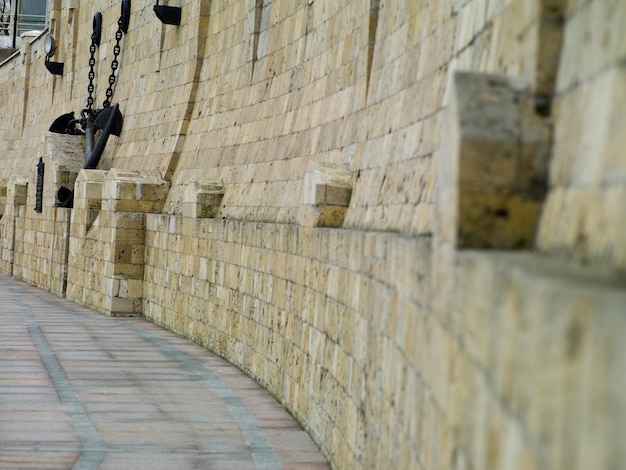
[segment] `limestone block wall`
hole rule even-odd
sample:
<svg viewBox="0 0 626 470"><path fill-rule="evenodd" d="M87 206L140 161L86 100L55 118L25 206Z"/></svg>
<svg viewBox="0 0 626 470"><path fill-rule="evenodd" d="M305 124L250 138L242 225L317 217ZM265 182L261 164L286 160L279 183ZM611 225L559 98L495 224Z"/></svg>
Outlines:
<svg viewBox="0 0 626 470"><path fill-rule="evenodd" d="M120 171L114 169L108 172L97 170L82 170L76 182L75 206L69 243L68 278L67 297L111 316L133 316L142 314L144 264L145 215L151 212L160 212L169 186L156 172Z"/></svg>
<svg viewBox="0 0 626 470"><path fill-rule="evenodd" d="M626 16L626 5L619 1L569 2L564 32L564 48L555 91L555 132L554 153L551 169L551 188L538 238L538 247L555 255L611 265L623 270L626 265L626 242L625 238L626 214L620 207L626 196L625 160L624 155L626 123L622 117L625 103L626 73L623 60L626 53L626 46L617 26Z"/></svg>
<svg viewBox="0 0 626 470"><path fill-rule="evenodd" d="M2 219L0 219L2 229L1 260L3 273L12 273L15 254L16 228L17 220L27 201L27 179L17 176L12 176L8 181L4 180L6 187L2 192L6 192L5 202L6 203Z"/></svg>
<svg viewBox="0 0 626 470"><path fill-rule="evenodd" d="M28 280L36 285L57 295L64 296L66 284L67 266L67 245L69 237L70 210L61 208L49 208L46 215L52 220L46 220L42 217L32 216L30 206L22 206L16 218L13 268L12 275L20 279Z"/></svg>
<svg viewBox="0 0 626 470"><path fill-rule="evenodd" d="M411 464L434 468L423 456L419 446L420 428L436 425L438 404L421 398L430 389L423 380L424 354L433 344L423 343L424 327L436 322L429 311L430 283L430 241L426 238L406 238L391 234L299 227L295 225L241 222L162 215L147 215L144 316L218 352L257 379L284 403L308 430L336 468L379 467L388 463L398 469Z"/></svg>
<svg viewBox="0 0 626 470"><path fill-rule="evenodd" d="M416 2L373 1L354 3L302 2L213 2L208 27L213 41L205 50L193 115L180 156L180 171L176 174L166 210L177 214L185 186L200 170L209 179L224 182L225 192L221 216L234 219L292 223L298 220L304 177L310 161L340 165L351 171L355 191L345 220L348 227L398 231L415 234L432 233L435 167L440 141L445 92L452 69L489 71L519 76L535 88L542 51L538 43L544 1L495 2L470 1Z"/></svg>
<svg viewBox="0 0 626 470"><path fill-rule="evenodd" d="M125 122L124 131L119 140L120 149L103 162L103 166L138 170L163 171L169 179L177 167L182 142L187 132L199 82L198 72L207 42L213 40L208 26L211 1L185 1L176 4L182 7L182 26L178 28L162 24L156 18L152 9L153 2L141 2L133 7L130 28L121 45L119 80L115 94L116 99L120 101L121 110L128 118ZM117 20L119 6L116 2L108 16ZM110 67L110 50L101 67ZM109 27L110 35L115 31Z"/></svg>
<svg viewBox="0 0 626 470"><path fill-rule="evenodd" d="M298 227L294 225L189 218L167 215L147 215L144 316L223 355L265 385L301 421L336 468L586 468L591 465L614 469L624 457L618 430L623 422L624 380L623 308L626 298L623 284L608 271L578 268L530 254L460 251L450 259L437 255L438 266L433 266L431 239L387 233Z"/></svg>
<svg viewBox="0 0 626 470"><path fill-rule="evenodd" d="M68 250L68 277L66 298L95 309L101 308L105 303L104 298L105 294L106 278L104 274L104 250L102 250L102 238L100 217L102 206L104 180L106 176L106 172L102 170L81 170L76 180L74 205L70 227L70 236Z"/></svg>
<svg viewBox="0 0 626 470"><path fill-rule="evenodd" d="M44 74L43 57L43 38L28 34L23 39L20 53L12 56L0 65L0 104L2 111L2 125L0 129L0 149L3 159L3 163L0 177L8 179L13 175L28 176L42 154L43 133L46 128L45 117L53 100L46 94L55 87Z"/></svg>
<svg viewBox="0 0 626 470"><path fill-rule="evenodd" d="M432 343L424 365L424 382L429 384L427 395L440 404L441 418L434 426L439 437L422 437L436 449L437 462L424 468L620 468L623 456L618 429L623 418L625 357L623 349L625 292L623 283L610 271L577 267L567 263L559 263L534 254L463 251L457 254L452 271L433 274L435 321L427 332Z"/></svg>
<svg viewBox="0 0 626 470"><path fill-rule="evenodd" d="M125 117L121 136L111 138L97 170L81 171L79 162L66 174L59 164L47 182L43 213L34 212L36 162L42 154L59 163L68 148L47 151L45 133L55 116L85 108L92 14L103 12L103 40L96 52L94 103L98 108L105 96L120 10L118 1L66 2L51 0L50 30L60 46L53 60L65 62L65 75L52 77L43 66L43 35L23 41L22 52L0 65L0 181L6 181L6 202L0 221L1 269L107 314L141 314L216 351L263 383L309 431L334 468L568 469L619 468L626 457L620 438L626 419L624 344L624 140L623 46L620 35L626 12L621 0L444 0L438 1L184 0L180 27L161 25L147 0L133 0L129 31L122 38L113 99ZM57 208L53 193L62 180L75 189L74 209ZM487 111L506 103L503 120ZM70 146L80 155L82 137ZM488 85L471 89L473 79Z"/></svg>
<svg viewBox="0 0 626 470"><path fill-rule="evenodd" d="M20 279L26 280L49 291L61 296L65 295L67 272L68 245L69 239L71 211L66 208L59 207L57 192L60 187L72 187L77 174L75 168L80 166L84 160L83 140L79 137L47 133L40 137L44 144L38 148L43 151L41 162L43 166L43 174L41 178L41 192L40 207L36 202L38 189L37 170L34 162L28 173L28 177L20 177L21 185L16 185L18 179L8 180L12 189L7 206L8 210L3 221L7 228L7 236L11 230L11 242L5 241L3 248L6 271Z"/></svg>

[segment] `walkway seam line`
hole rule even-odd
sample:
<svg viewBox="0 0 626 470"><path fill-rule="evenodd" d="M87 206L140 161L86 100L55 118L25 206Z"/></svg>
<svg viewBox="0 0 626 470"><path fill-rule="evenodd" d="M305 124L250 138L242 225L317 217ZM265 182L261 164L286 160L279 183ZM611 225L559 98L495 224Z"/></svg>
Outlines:
<svg viewBox="0 0 626 470"><path fill-rule="evenodd" d="M33 341L43 364L48 373L60 399L70 417L83 446L80 457L73 466L74 470L91 469L97 468L104 459L106 454L106 445L89 417L66 375L57 357L52 350L45 336L41 330L31 310L23 300L21 294L24 289L14 286L10 286L10 290L14 295L16 302L20 309L24 322Z"/></svg>
<svg viewBox="0 0 626 470"><path fill-rule="evenodd" d="M129 319L117 318L119 324L135 331L146 341L152 344L172 360L180 364L185 371L196 380L204 385L221 399L239 426L249 445L251 454L258 470L273 470L282 467L271 443L246 406L230 387L203 364L183 351L133 324ZM90 441L83 440L83 434L79 432L82 443L91 452L84 452L74 466L73 470L97 468L106 455L107 447L83 407L71 386L58 360L51 349L28 307L20 299L16 302L20 305L25 321L47 369L48 365L44 359L45 353L52 359L51 369L61 373L54 376L59 379L59 386L49 370L49 373L61 398L78 430L78 424L87 421L85 429L91 427ZM62 388L67 394L67 399L74 404L79 412L75 415L71 413L61 393ZM82 317L83 313L69 306L64 306L71 315ZM100 460L94 463L85 459L96 453L101 454ZM33 292L33 296L47 303L58 305L58 302L52 302ZM34 336L39 336L43 342L41 351ZM10 286L11 291L22 291L19 287ZM64 383L65 387L60 386Z"/></svg>
<svg viewBox="0 0 626 470"><path fill-rule="evenodd" d="M230 387L198 360L176 347L140 328L128 320L120 320L121 323L139 334L143 339L156 347L165 355L177 363L190 375L218 396L225 404L233 417L240 427L250 447L251 452L258 470L274 470L281 467L280 463L269 440L248 409Z"/></svg>

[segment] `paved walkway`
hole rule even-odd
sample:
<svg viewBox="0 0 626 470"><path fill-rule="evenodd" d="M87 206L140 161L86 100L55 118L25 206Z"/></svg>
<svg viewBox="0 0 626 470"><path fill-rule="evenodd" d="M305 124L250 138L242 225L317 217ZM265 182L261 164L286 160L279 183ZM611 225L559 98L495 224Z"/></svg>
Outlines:
<svg viewBox="0 0 626 470"><path fill-rule="evenodd" d="M214 469L320 469L328 466L314 444L276 400L233 366L204 349L143 319L110 318L0 274L0 468L93 469L178 469L191 468Z"/></svg>

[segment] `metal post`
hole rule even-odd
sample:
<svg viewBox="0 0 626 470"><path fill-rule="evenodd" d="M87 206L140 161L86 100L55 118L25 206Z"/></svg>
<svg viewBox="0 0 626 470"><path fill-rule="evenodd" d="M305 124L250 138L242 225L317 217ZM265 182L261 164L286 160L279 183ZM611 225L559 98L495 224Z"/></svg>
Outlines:
<svg viewBox="0 0 626 470"><path fill-rule="evenodd" d="M19 0L14 0L15 6L14 14L13 35L13 41L12 45L13 49L17 49L16 48L17 24L18 22ZM12 7L13 7L13 2L11 3Z"/></svg>

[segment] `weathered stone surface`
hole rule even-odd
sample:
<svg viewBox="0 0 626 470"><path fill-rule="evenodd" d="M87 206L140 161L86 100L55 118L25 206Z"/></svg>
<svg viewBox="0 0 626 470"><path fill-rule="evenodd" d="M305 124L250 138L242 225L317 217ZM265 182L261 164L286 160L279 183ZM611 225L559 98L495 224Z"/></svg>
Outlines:
<svg viewBox="0 0 626 470"><path fill-rule="evenodd" d="M310 162L304 177L303 200L303 205L300 217L300 224L306 226L331 227L342 227L352 194L352 178L350 172L345 168L339 165Z"/></svg>
<svg viewBox="0 0 626 470"><path fill-rule="evenodd" d="M568 469L619 468L626 459L626 449L619 440L624 426L624 270L626 266L624 84L626 3L620 0L558 1L547 0L337 1L297 1L183 0L184 22L178 29L159 25L147 0L134 0L129 33L122 38L114 97L125 118L121 135L110 139L97 172L55 171L46 181L71 185L76 174L74 210L57 208L49 190L41 214L34 212L35 166L39 158L85 157L80 137L46 137L48 126L61 113L85 107L92 12L103 12L103 31L117 30L118 2L51 2L50 31L57 39L66 74L52 77L43 66L43 36L28 39L18 53L0 65L0 178L7 182L6 202L0 221L0 269L108 314L141 314L218 352L264 385L303 424L334 468ZM107 83L115 37L106 33L96 55L95 106L100 106ZM457 72L493 77L493 87L475 88L477 96L455 92ZM521 247L528 253L476 252L459 247ZM545 129L535 110L554 128L545 160ZM548 169L546 205L538 205L537 189L544 189ZM340 184L329 175L341 168ZM324 168L320 181L312 165Z"/></svg>
<svg viewBox="0 0 626 470"><path fill-rule="evenodd" d="M547 122L535 113L529 90L515 80L488 74L457 73L452 80L451 103L447 112L438 186L441 199L448 203L439 205L441 235L448 241L461 248L529 248L534 245L535 233L547 185L547 170L550 145L550 128Z"/></svg>
<svg viewBox="0 0 626 470"><path fill-rule="evenodd" d="M186 187L183 205L183 214L185 217L198 218L208 218L215 217L218 213L224 194L224 188L220 182L207 182L193 181Z"/></svg>

